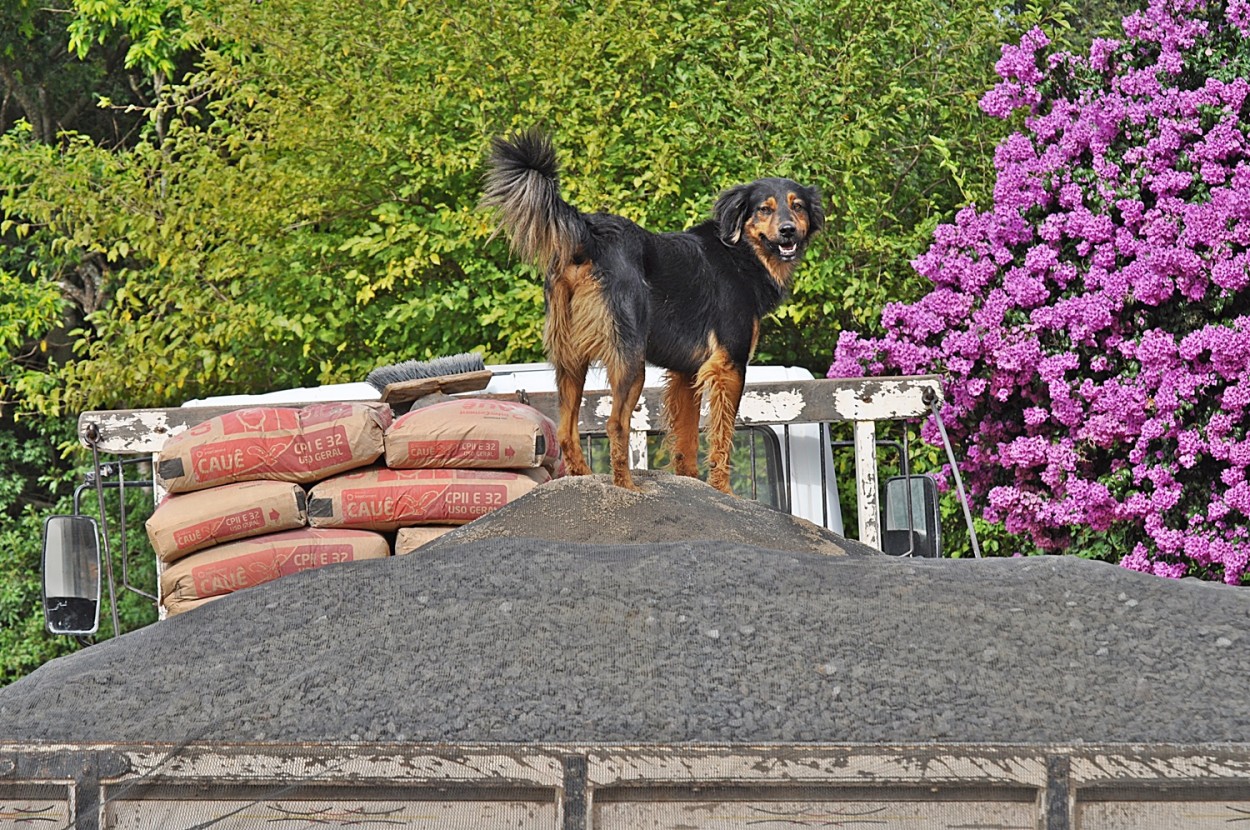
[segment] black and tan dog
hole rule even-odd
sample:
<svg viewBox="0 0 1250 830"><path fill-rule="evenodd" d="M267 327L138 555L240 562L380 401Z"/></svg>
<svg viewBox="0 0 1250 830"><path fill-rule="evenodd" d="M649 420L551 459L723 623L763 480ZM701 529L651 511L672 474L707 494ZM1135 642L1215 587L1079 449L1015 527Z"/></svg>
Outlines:
<svg viewBox="0 0 1250 830"><path fill-rule="evenodd" d="M560 406L559 441L571 474L589 473L579 439L578 420L587 368L594 360L604 363L613 398L608 429L614 484L634 489L627 456L629 421L642 391L646 361L668 370L664 406L676 473L696 477L700 402L706 394L709 406L708 483L729 493L729 456L748 362L755 351L761 318L779 304L791 286L792 273L809 239L824 223L819 191L787 179L769 178L731 188L719 196L712 219L680 233L653 233L618 215L581 212L560 197L555 149L543 134L531 131L493 142L483 204L494 208L518 255L546 267L544 347L555 369Z"/></svg>

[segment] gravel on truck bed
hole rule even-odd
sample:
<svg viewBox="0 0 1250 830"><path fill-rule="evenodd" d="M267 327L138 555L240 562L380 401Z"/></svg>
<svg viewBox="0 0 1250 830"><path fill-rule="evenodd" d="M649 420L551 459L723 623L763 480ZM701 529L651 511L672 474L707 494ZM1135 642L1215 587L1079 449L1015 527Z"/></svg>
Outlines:
<svg viewBox="0 0 1250 830"><path fill-rule="evenodd" d="M643 481L644 494L681 493L626 518L621 510L577 517L574 509L601 503L607 485L593 478L561 483L564 500L525 498L470 527L502 522L519 535L467 539L469 526L409 556L334 566L287 576L50 663L0 691L0 741L300 741L641 743L1206 742L1250 741L1250 592L1191 580L1171 581L1070 557L929 561L782 550L740 540L742 522L773 520L742 501L738 512L721 510L718 493L652 476ZM612 534L637 521L666 525L665 510L684 516L688 540L623 545ZM536 537L569 519L599 527L604 545ZM700 516L716 516L716 527L695 526ZM629 502L636 494L606 493Z"/></svg>

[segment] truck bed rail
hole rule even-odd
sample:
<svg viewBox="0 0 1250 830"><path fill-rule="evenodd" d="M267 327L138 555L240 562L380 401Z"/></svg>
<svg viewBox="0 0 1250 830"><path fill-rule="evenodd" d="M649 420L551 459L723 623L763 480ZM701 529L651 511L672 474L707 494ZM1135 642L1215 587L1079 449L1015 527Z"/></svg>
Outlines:
<svg viewBox="0 0 1250 830"><path fill-rule="evenodd" d="M973 745L863 746L802 745L717 747L488 745L150 745L0 746L0 826L43 826L84 830L338 826L460 829L504 826L538 830L575 830L650 827L665 830L735 827L770 828L867 826L933 828L1018 828L1022 830L1136 830L1165 827L1198 830L1244 823L1250 815L1250 746L977 746Z"/></svg>
<svg viewBox="0 0 1250 830"><path fill-rule="evenodd" d="M922 417L943 400L939 376L915 376L854 379L820 379L749 384L745 389L738 416L739 426L775 426L838 422L852 422L858 491L859 541L879 548L881 544L876 447L876 422ZM92 411L81 413L78 424L79 439L101 452L120 455L157 453L167 438L208 419L243 406ZM663 388L646 387L631 419L631 432L638 437L664 429L661 417ZM611 408L611 394L605 391L587 391L580 410L580 431L585 435L604 435ZM554 392L516 393L497 397L520 398L554 419L558 419L558 399Z"/></svg>

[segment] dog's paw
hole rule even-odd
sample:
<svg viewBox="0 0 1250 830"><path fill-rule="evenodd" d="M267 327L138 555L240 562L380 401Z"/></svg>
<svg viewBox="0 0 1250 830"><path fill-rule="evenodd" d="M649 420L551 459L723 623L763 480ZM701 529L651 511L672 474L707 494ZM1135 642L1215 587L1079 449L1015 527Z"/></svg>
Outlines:
<svg viewBox="0 0 1250 830"><path fill-rule="evenodd" d="M672 468L675 475L690 477L698 477L697 463L694 459L687 456L683 453L674 453Z"/></svg>
<svg viewBox="0 0 1250 830"><path fill-rule="evenodd" d="M714 488L729 495L734 495L730 485L728 466L723 465L717 465L713 462L710 466L707 483Z"/></svg>
<svg viewBox="0 0 1250 830"><path fill-rule="evenodd" d="M614 471L613 480L614 485L620 488L635 492L641 492L640 488L637 486L628 470L623 471Z"/></svg>

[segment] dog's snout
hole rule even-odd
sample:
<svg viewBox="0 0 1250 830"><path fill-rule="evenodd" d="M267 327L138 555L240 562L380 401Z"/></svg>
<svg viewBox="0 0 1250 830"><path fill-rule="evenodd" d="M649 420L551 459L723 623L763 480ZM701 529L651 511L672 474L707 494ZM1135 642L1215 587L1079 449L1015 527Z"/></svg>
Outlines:
<svg viewBox="0 0 1250 830"><path fill-rule="evenodd" d="M792 222L785 222L779 226L778 231L783 238L793 238L796 234L797 230L796 225Z"/></svg>

